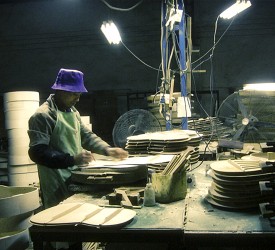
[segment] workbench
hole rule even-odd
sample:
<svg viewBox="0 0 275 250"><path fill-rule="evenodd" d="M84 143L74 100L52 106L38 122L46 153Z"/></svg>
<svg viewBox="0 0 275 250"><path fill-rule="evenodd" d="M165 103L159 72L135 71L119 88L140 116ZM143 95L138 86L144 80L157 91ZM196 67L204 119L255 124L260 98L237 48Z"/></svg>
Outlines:
<svg viewBox="0 0 275 250"><path fill-rule="evenodd" d="M273 221L262 217L260 213L260 209L255 209L234 211L213 206L205 200L207 193L213 179L207 174L207 171L211 162L204 162L200 167L192 172L194 187L190 189L190 191L185 199L187 205L185 210L186 215L184 227L184 240L186 249L200 249L204 247L210 247L210 249L228 249L228 247L233 247L233 249L241 249L260 250L275 249L275 225L272 227Z"/></svg>
<svg viewBox="0 0 275 250"><path fill-rule="evenodd" d="M211 184L212 178L208 176L206 170L211 162L205 162L187 174L193 180L188 185L188 192L185 199L167 204L158 204L153 207L144 207L134 210L138 213L131 223L121 228L98 228L86 226L31 226L29 230L31 238L33 242L34 250L42 250L42 241L114 242L114 243L142 245L141 249L202 249L205 247L213 247L210 249L220 249L228 247L235 247L232 249L242 249L246 248L253 249L274 249L269 246L275 243L275 227L272 226L272 221L268 219L262 218L258 209L247 211L232 211L219 208L208 203L205 199L208 189ZM77 193L63 202L89 202L98 205L102 202L102 193Z"/></svg>
<svg viewBox="0 0 275 250"><path fill-rule="evenodd" d="M181 249L183 246L183 234L184 208L184 200L179 201L168 204L158 204L153 207L143 207L140 209L135 209L137 214L131 223L122 228L113 227L103 228L99 228L81 225L75 226L31 226L29 230L33 244L34 250L41 250L43 241L71 241L75 242L79 241L84 242L102 242L123 243L127 244L136 243L134 244L140 243L143 247L146 242L146 245L150 245L150 249ZM104 195L104 191L96 194L89 193L79 193L72 196L63 202L85 202L100 205L101 202L106 202L100 198ZM158 246L158 248L154 248L154 246Z"/></svg>

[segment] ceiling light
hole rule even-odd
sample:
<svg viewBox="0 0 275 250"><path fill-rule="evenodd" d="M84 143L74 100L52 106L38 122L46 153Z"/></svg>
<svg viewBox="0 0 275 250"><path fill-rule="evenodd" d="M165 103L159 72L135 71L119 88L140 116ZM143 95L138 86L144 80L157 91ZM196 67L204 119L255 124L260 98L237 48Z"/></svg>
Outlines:
<svg viewBox="0 0 275 250"><path fill-rule="evenodd" d="M220 17L225 19L229 19L251 6L251 2L248 0L237 0L236 3L231 6L220 14Z"/></svg>
<svg viewBox="0 0 275 250"><path fill-rule="evenodd" d="M119 32L116 26L113 22L114 21L104 21L102 25L101 26L101 30L107 39L110 44L119 44L121 41L121 37Z"/></svg>
<svg viewBox="0 0 275 250"><path fill-rule="evenodd" d="M255 83L251 84L245 84L243 88L243 90L247 90L264 91L275 91L275 83Z"/></svg>

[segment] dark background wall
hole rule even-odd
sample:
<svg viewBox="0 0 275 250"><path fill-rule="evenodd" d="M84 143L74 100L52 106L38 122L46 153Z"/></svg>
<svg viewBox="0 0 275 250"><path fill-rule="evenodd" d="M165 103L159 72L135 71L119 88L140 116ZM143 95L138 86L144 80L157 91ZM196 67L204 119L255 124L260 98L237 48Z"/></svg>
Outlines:
<svg viewBox="0 0 275 250"><path fill-rule="evenodd" d="M112 10L99 0L11 0L0 1L0 92L2 97L5 92L22 90L33 91L39 91L42 103L51 92L50 87L54 81L58 71L61 67L78 69L84 72L86 86L90 93L83 96L81 102L77 106L82 115L91 115L94 131L111 143L112 139L111 133L115 122L121 114L132 108L143 108L146 104L145 96L155 93L159 82L157 71L146 66L139 61L122 46L109 45L99 29L103 21L111 19L116 23L120 30L123 41L130 50L142 60L153 67L158 68L161 60L160 47L161 1L157 0L145 0L137 7L130 11L120 11ZM220 95L219 103L232 92L241 88L244 83L274 81L274 64L275 20L273 16L275 8L275 0L251 0L252 6L235 19L216 47L212 59L213 81L210 83L211 63L207 61L196 69L205 69L206 73L194 74L192 91L195 83L197 91L209 91L211 85ZM186 13L192 17L192 35L193 47L200 52L192 54L192 62L204 54L213 46L215 22L218 15L235 1L229 0L185 0ZM139 1L112 0L108 2L113 6L121 8L129 8ZM230 25L230 20L218 20L216 42ZM2 111L0 115L1 127L0 131L1 136L5 136L4 123L4 115ZM201 94L202 102L207 106L207 99ZM176 90L179 90L179 82L176 82ZM194 67L198 64L192 63Z"/></svg>

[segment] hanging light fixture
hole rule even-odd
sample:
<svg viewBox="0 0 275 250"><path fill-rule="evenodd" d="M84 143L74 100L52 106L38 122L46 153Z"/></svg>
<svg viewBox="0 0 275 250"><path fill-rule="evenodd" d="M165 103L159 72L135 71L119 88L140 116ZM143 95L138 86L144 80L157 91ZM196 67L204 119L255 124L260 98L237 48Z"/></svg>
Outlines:
<svg viewBox="0 0 275 250"><path fill-rule="evenodd" d="M251 83L249 84L244 84L243 89L244 90L262 91L275 91L275 83Z"/></svg>
<svg viewBox="0 0 275 250"><path fill-rule="evenodd" d="M114 21L104 21L102 25L101 26L101 30L107 39L110 44L119 44L121 41L121 37L119 32L116 26L113 22Z"/></svg>
<svg viewBox="0 0 275 250"><path fill-rule="evenodd" d="M219 15L220 17L225 19L229 19L241 12L250 7L251 6L251 2L248 0L237 0L235 4L234 4L224 11Z"/></svg>

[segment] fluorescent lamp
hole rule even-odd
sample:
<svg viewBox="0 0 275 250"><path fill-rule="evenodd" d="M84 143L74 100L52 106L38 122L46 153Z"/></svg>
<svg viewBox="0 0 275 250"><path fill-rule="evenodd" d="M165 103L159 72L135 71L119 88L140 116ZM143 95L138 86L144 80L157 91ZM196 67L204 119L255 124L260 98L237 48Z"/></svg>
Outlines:
<svg viewBox="0 0 275 250"><path fill-rule="evenodd" d="M220 14L220 17L225 19L229 19L251 6L251 2L248 0L237 0L236 3L231 6Z"/></svg>
<svg viewBox="0 0 275 250"><path fill-rule="evenodd" d="M251 84L245 84L243 88L243 90L247 90L264 91L275 91L275 83L255 83Z"/></svg>
<svg viewBox="0 0 275 250"><path fill-rule="evenodd" d="M119 44L121 40L121 37L119 32L115 24L111 21L106 22L104 21L101 27L101 30L107 39L110 44Z"/></svg>

